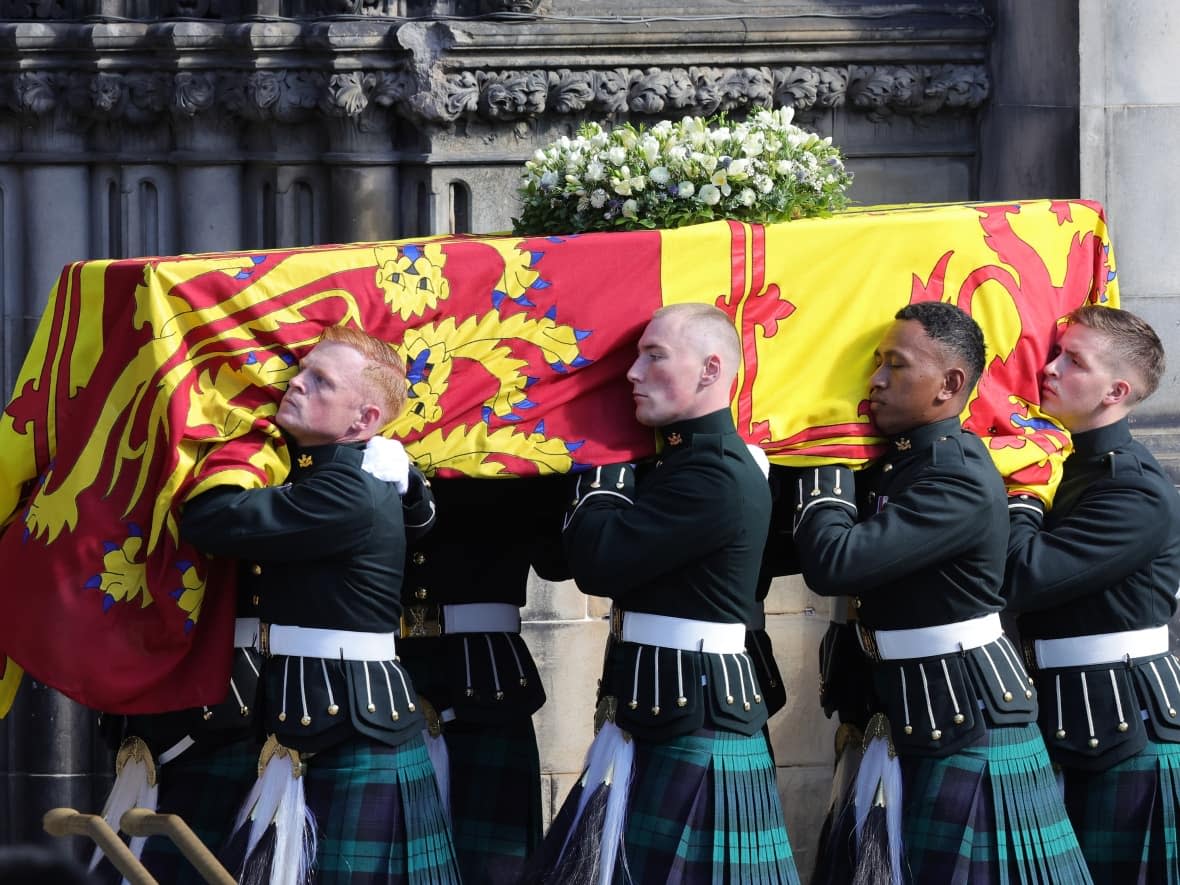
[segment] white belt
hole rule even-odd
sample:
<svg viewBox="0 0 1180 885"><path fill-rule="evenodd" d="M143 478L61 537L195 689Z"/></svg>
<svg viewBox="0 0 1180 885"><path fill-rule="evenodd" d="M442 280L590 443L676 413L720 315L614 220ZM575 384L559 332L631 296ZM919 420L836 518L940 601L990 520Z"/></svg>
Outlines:
<svg viewBox="0 0 1180 885"><path fill-rule="evenodd" d="M1037 666L1043 669L1087 666L1105 663L1112 663L1167 653L1169 649L1169 636L1167 624L1156 627L1136 630L1034 641Z"/></svg>
<svg viewBox="0 0 1180 885"><path fill-rule="evenodd" d="M471 604L451 605L442 606L443 614L442 621L444 634L495 632L520 633L521 624L520 611L517 606L506 603L475 603Z"/></svg>
<svg viewBox="0 0 1180 885"><path fill-rule="evenodd" d="M395 634L312 628L270 624L261 630L259 648L264 654L322 658L358 661L387 661L395 658Z"/></svg>
<svg viewBox="0 0 1180 885"><path fill-rule="evenodd" d="M746 625L703 621L627 611L623 615L621 637L623 641L649 645L719 654L735 654L745 652Z"/></svg>
<svg viewBox="0 0 1180 885"><path fill-rule="evenodd" d="M869 631L862 626L858 633L862 648L870 657L886 660L921 658L952 654L986 645L999 639L1002 635L1002 626L998 612L981 617L959 622L922 628ZM874 655L872 647L866 647L866 632L870 635L878 653Z"/></svg>
<svg viewBox="0 0 1180 885"><path fill-rule="evenodd" d="M258 618L235 618L234 648L256 648L260 629L260 622Z"/></svg>

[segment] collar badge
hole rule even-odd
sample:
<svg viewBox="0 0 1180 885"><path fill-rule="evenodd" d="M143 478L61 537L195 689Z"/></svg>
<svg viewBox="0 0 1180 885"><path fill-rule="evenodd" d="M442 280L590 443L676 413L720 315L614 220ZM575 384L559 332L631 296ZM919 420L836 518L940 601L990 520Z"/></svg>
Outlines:
<svg viewBox="0 0 1180 885"><path fill-rule="evenodd" d="M304 453L299 456L298 461L298 466L304 468L310 467L313 463L312 455Z"/></svg>
<svg viewBox="0 0 1180 885"><path fill-rule="evenodd" d="M903 437L895 440L895 446L898 451L907 451L911 449L912 445L909 439Z"/></svg>
<svg viewBox="0 0 1180 885"><path fill-rule="evenodd" d="M667 435L666 440L670 446L677 446L683 443L683 439L680 433L676 432Z"/></svg>

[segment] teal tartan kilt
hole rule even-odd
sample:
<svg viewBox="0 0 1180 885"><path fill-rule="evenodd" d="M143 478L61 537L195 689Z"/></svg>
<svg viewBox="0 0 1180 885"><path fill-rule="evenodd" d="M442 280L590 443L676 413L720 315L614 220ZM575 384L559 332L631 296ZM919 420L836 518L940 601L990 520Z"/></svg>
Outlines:
<svg viewBox="0 0 1180 885"><path fill-rule="evenodd" d="M214 748L195 746L174 760L159 767L158 812L179 815L215 856L229 837L238 810L257 777L257 767L260 745L250 739ZM167 836L154 836L147 839L141 857L143 864L157 881L171 885L203 885L204 880ZM98 881L117 883L123 878L105 859L95 873Z"/></svg>
<svg viewBox="0 0 1180 885"><path fill-rule="evenodd" d="M361 885L457 885L460 880L453 843L439 795L433 767L420 734L398 747L390 747L359 736L308 758L304 786L307 805L314 815L318 840L314 881L320 885L335 883Z"/></svg>
<svg viewBox="0 0 1180 885"><path fill-rule="evenodd" d="M1067 769L1065 773L1065 802L1095 882L1099 885L1137 885L1180 885L1180 851L1177 844L1180 809L1180 744L1149 741L1145 748L1135 756L1105 771L1095 772Z"/></svg>
<svg viewBox="0 0 1180 885"><path fill-rule="evenodd" d="M1047 885L1087 885L1092 881L1069 819L1038 728L1031 724L993 727L978 742L943 758L905 757L901 759L904 798L903 837L913 885L953 885L957 883L1043 883Z"/></svg>
<svg viewBox="0 0 1180 885"><path fill-rule="evenodd" d="M625 869L615 876L615 881L642 883L726 883L756 885L799 882L787 835L773 767L763 734L745 736L727 732L704 730L663 743L637 742L633 783L625 827Z"/></svg>
<svg viewBox="0 0 1180 885"><path fill-rule="evenodd" d="M522 873L525 861L540 842L542 827L540 765L536 738L530 716L506 725L462 723L458 720L447 724L445 734L450 764L450 784L452 825L455 845L465 885L486 885L517 882Z"/></svg>

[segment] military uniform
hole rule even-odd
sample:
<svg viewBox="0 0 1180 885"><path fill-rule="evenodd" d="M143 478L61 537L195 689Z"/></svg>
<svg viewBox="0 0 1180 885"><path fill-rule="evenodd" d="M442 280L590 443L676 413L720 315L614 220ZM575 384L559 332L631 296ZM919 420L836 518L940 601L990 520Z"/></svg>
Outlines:
<svg viewBox="0 0 1180 885"><path fill-rule="evenodd" d="M538 846L542 831L540 760L531 716L545 703L545 691L531 654L520 632L520 608L524 605L530 566L550 581L566 577L559 528L566 499L566 477L512 479L435 479L431 486L440 515L430 533L408 546L400 655L419 692L434 711L446 743L452 829L465 884L516 882L528 855Z"/></svg>
<svg viewBox="0 0 1180 885"><path fill-rule="evenodd" d="M259 624L257 617L251 617L254 576L245 568L238 577L237 608L231 676L224 698L217 704L152 715L101 716L101 729L114 748L126 748L125 753L132 752L135 741L141 741L154 767L158 788L156 811L179 815L209 849L218 852L229 836L235 814L257 775L258 754L262 741L256 726L258 690L263 658L255 649ZM154 878L162 882L197 885L204 881L171 840L159 835L146 841L140 858ZM122 876L106 861L96 871L102 881L121 881Z"/></svg>
<svg viewBox="0 0 1180 885"><path fill-rule="evenodd" d="M1180 881L1180 861L1175 846L1174 822L1180 800L1172 785L1180 771L1180 665L1170 652L1167 625L1177 608L1176 592L1180 579L1180 496L1153 456L1133 439L1126 420L1077 434L1051 509L1046 515L1038 500L1025 496L1010 498L1011 531L1005 586L1042 698L1040 725L1051 756L1065 770L1066 804L1097 882Z"/></svg>
<svg viewBox="0 0 1180 885"><path fill-rule="evenodd" d="M710 881L797 882L766 741L759 732L767 717L765 700L745 646L746 628L755 620L757 579L772 506L767 483L735 429L728 409L661 428L662 455L636 479L630 464L599 468L581 477L564 535L570 567L581 591L613 599L612 629L600 689L600 707L633 741L634 763L616 879L626 873L634 881ZM589 782L571 793L545 841L547 846L563 846L568 832L577 831L583 794L597 788ZM562 860L550 867L550 880L561 880Z"/></svg>
<svg viewBox="0 0 1180 885"><path fill-rule="evenodd" d="M318 881L402 882L410 869L435 869L440 881L457 880L453 850L422 736L423 718L410 677L397 660L395 643L401 612L401 589L407 532L424 530L432 520L434 506L421 475L414 471L403 502L393 484L376 479L362 470L363 444L291 447L292 469L285 485L261 489L215 488L191 500L182 512L181 535L207 554L248 558L257 577L254 596L260 618L259 651L264 655L262 729L309 760L303 786L319 832Z"/></svg>
<svg viewBox="0 0 1180 885"><path fill-rule="evenodd" d="M856 480L845 466L797 470L795 539L805 580L821 596L853 595L858 644L873 664L873 705L888 715L890 739L900 758L904 797L902 816L906 858L915 883L957 881L964 873L994 879L1004 870L1032 881L1079 882L1088 879L1075 841L1065 821L1044 747L1033 724L1038 706L1030 679L1013 644L1002 633L998 614L1005 602L999 592L1008 532L1004 485L982 443L951 418L890 439L891 451ZM981 791L994 798L997 807L977 801ZM1042 838L1051 825L1054 838Z"/></svg>

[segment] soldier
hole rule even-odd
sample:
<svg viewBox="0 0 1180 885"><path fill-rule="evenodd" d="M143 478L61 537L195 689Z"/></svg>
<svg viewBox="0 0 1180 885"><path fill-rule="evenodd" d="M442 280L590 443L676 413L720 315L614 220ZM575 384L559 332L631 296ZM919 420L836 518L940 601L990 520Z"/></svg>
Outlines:
<svg viewBox="0 0 1180 885"><path fill-rule="evenodd" d="M152 715L101 716L101 730L117 745L116 780L103 815L116 831L123 813L131 807L148 805L162 812L180 815L197 837L215 853L229 837L235 813L257 776L257 760L262 743L256 727L259 678L263 662L255 647L259 629L253 585L259 579L252 568L241 568L238 583L232 673L224 698L217 704ZM197 885L205 881L168 838L158 835L145 842L140 860L159 882ZM157 786L156 803L134 793L131 782L136 775ZM123 878L108 861L97 868L104 881L118 881Z"/></svg>
<svg viewBox="0 0 1180 885"><path fill-rule="evenodd" d="M566 554L581 591L613 599L612 628L600 689L600 719L605 720L589 752L583 782L572 791L547 836L540 864L553 882L581 881L798 882L766 741L759 732L766 720L766 705L746 648L746 625L754 622L759 568L772 506L767 482L735 428L728 403L741 354L737 335L725 312L696 303L658 309L639 340L639 355L629 372L639 422L657 429L662 450L659 460L638 472L629 464L599 467L579 476L564 532Z"/></svg>
<svg viewBox="0 0 1180 885"><path fill-rule="evenodd" d="M959 416L984 366L984 337L974 321L953 305L928 301L899 310L876 352L877 367L870 380L869 404L877 427L889 439L890 453L858 477L842 465L796 470L794 535L805 581L822 596L853 595L858 643L872 662L876 706L888 715L869 722L869 734L880 732L884 740L870 746L860 769L858 819L876 804L886 816L899 812L905 852L890 851L888 875L899 881L906 864L915 884L960 881L1088 882L1089 877L1060 800L1044 745L1035 726L1036 696L1015 650L1000 628L1001 588L1007 531L1004 485L981 441L961 428ZM872 753L886 738L900 761L901 800L884 772L895 766Z"/></svg>
<svg viewBox="0 0 1180 885"><path fill-rule="evenodd" d="M559 580L567 577L560 541L560 517L567 500L565 476L506 479L435 478L431 486L440 514L431 532L407 548L404 609L399 654L421 696L436 713L431 724L445 746L446 756L435 761L443 770L455 844L464 884L517 882L525 860L538 846L542 831L540 763L532 716L545 702L545 693L535 663L519 629L531 565L544 579Z"/></svg>
<svg viewBox="0 0 1180 885"><path fill-rule="evenodd" d="M401 411L405 395L405 369L390 346L350 328L329 328L303 360L282 399L275 420L291 441L292 470L285 485L261 489L215 488L190 500L181 515L181 535L209 554L247 558L258 564L259 649L267 659L263 680L262 728L272 736L263 752L265 771L237 821L260 856L270 851L257 840L273 819L279 829L304 822L297 798L302 794L313 817L318 841L315 859L317 882L400 883L419 873L437 882L458 882L454 851L422 733L423 719L411 680L397 659L396 641L407 530L428 525L434 508L421 474L409 469L403 490L364 471L365 443ZM275 831L275 864L296 877L308 872L299 833ZM294 855L284 854L283 845L294 845Z"/></svg>
<svg viewBox="0 0 1180 885"><path fill-rule="evenodd" d="M1169 652L1168 621L1176 613L1180 565L1180 503L1173 482L1129 430L1129 414L1156 389L1164 368L1164 353L1158 336L1144 320L1122 310L1087 305L1072 313L1041 379L1042 406L1071 432L1073 445L1050 510L1031 495L1015 494L1008 499L1011 525L1005 586L1041 695L1040 724L1049 753L1064 772L1066 806L1096 883L1180 882L1175 823L1180 801L1174 780L1180 769L1180 665Z"/></svg>

